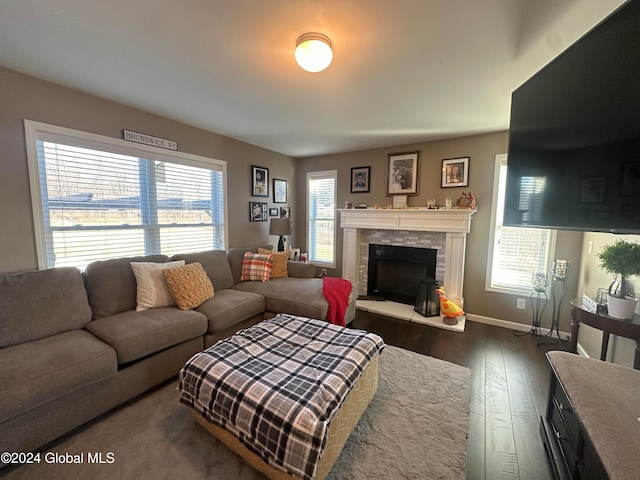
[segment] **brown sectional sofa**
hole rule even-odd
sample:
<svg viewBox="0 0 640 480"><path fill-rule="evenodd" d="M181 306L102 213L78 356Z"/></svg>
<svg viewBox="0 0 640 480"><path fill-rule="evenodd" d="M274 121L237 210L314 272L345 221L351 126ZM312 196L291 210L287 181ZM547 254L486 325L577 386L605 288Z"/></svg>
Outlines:
<svg viewBox="0 0 640 480"><path fill-rule="evenodd" d="M231 249L173 256L156 255L101 261L90 264L84 273L67 267L0 276L0 451L23 452L34 450L177 374L188 358L219 340L278 313L287 313L326 320L328 304L322 293L322 279L315 278L315 268L311 264L288 262L288 278L273 279L268 282L240 282L243 255L248 249ZM176 307L162 307L136 312L136 281L130 262L166 262L171 260L201 263L214 286L215 296L193 310L181 310ZM355 303L353 295L345 319L349 321L355 316Z"/></svg>

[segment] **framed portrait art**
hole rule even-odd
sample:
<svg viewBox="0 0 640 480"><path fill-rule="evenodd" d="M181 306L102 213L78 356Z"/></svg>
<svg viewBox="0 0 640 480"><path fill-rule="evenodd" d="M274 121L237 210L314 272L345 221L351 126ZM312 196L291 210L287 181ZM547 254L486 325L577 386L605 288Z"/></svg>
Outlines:
<svg viewBox="0 0 640 480"><path fill-rule="evenodd" d="M468 186L469 166L469 157L462 157L460 158L446 159L442 161L442 180L441 187L464 187Z"/></svg>
<svg viewBox="0 0 640 480"><path fill-rule="evenodd" d="M276 208L269 208L269 216L272 217L279 217L280 213L279 208L275 207Z"/></svg>
<svg viewBox="0 0 640 480"><path fill-rule="evenodd" d="M280 207L280 217L283 218L290 218L291 214L290 207Z"/></svg>
<svg viewBox="0 0 640 480"><path fill-rule="evenodd" d="M387 195L418 195L419 165L419 152L407 152L409 153L390 154L388 157L387 174Z"/></svg>
<svg viewBox="0 0 640 480"><path fill-rule="evenodd" d="M371 166L365 167L355 167L351 168L351 193L370 193L370 174Z"/></svg>
<svg viewBox="0 0 640 480"><path fill-rule="evenodd" d="M268 189L269 183L269 170L266 168L253 165L251 167L251 196L258 197L268 197L269 195Z"/></svg>

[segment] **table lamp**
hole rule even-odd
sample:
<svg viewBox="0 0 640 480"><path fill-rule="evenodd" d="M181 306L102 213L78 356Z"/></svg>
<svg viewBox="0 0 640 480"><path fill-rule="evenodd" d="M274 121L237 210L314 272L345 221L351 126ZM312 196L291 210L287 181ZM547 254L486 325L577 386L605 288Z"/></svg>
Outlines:
<svg viewBox="0 0 640 480"><path fill-rule="evenodd" d="M272 218L270 221L270 235L274 235L279 236L278 251L284 251L285 249L284 243L285 243L284 235L291 235L292 231L292 227L290 218Z"/></svg>

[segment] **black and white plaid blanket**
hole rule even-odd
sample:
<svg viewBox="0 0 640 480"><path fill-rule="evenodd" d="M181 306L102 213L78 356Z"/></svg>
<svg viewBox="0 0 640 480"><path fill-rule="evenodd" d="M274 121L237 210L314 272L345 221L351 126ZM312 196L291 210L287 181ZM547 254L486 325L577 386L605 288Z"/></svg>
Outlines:
<svg viewBox="0 0 640 480"><path fill-rule="evenodd" d="M308 479L314 478L317 464L326 444L328 427L371 359L385 347L380 336L363 331L336 326L323 321L287 315L280 315L222 340L203 352L192 357L181 370L178 387L182 394L180 401L196 410L211 422L236 435L245 446L275 468Z"/></svg>

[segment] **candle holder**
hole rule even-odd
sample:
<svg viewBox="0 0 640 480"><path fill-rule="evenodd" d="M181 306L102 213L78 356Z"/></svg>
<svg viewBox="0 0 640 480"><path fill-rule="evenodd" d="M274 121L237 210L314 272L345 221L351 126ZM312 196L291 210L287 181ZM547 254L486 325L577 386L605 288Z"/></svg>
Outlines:
<svg viewBox="0 0 640 480"><path fill-rule="evenodd" d="M554 260L552 267L552 282L551 291L553 308L551 328L548 333L544 335L544 338L539 341L538 344L550 342L551 343L565 342L569 340L569 335L564 339L560 337L559 330L559 316L561 307L567 292L567 286L566 281L570 267L570 263L565 260ZM559 299L556 294L557 290L559 290ZM552 338L555 330L556 338Z"/></svg>
<svg viewBox="0 0 640 480"><path fill-rule="evenodd" d="M566 280L569 272L570 267L570 263L565 260L554 260L552 267L552 275L554 280Z"/></svg>
<svg viewBox="0 0 640 480"><path fill-rule="evenodd" d="M532 283L533 289L530 296L530 300L533 314L532 323L530 330L526 332L518 332L514 331L513 334L517 336L522 336L530 334L541 337L543 335L540 328L540 321L544 311L548 303L547 290L549 283L548 275L545 273L537 272L532 275Z"/></svg>
<svg viewBox="0 0 640 480"><path fill-rule="evenodd" d="M545 273L534 273L532 277L532 284L535 292L546 292L547 288L549 284L548 275Z"/></svg>

